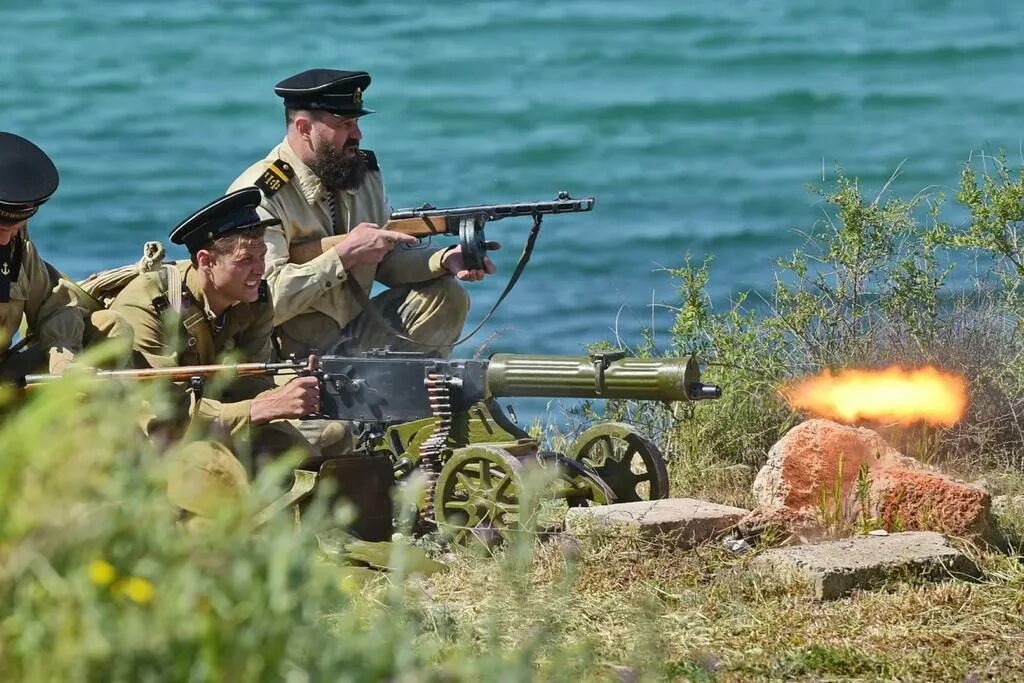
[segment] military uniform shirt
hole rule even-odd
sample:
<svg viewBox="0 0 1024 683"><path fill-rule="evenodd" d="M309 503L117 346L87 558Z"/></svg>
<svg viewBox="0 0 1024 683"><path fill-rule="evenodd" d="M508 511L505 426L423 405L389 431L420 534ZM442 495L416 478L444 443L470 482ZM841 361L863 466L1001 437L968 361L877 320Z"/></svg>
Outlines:
<svg viewBox="0 0 1024 683"><path fill-rule="evenodd" d="M313 347L323 338L326 327L338 332L362 311L345 284L348 277L334 248L303 264L289 263L289 246L347 232L363 221L385 226L391 213L379 170L368 170L364 181L358 189L336 191L337 232L333 226L328 193L317 176L299 159L285 139L263 159L246 170L230 187L230 191L253 185L276 159L280 159L292 167L295 175L277 191L264 198L258 212L261 218L278 218L282 225L268 227L265 234L267 275L275 312L275 325L284 325L291 337L306 340ZM377 265L356 266L351 272L368 294L375 279L388 286L428 281L446 274L441 264L442 250L396 247Z"/></svg>
<svg viewBox="0 0 1024 683"><path fill-rule="evenodd" d="M222 355L231 353L236 362L269 362L271 355L271 335L273 327L273 307L269 301L235 304L222 313L219 319L210 312L200 286L197 271L190 261L180 261L173 265L182 274L183 302L181 315L167 308L167 278L159 270L142 274L126 286L111 303L110 309L123 317L133 330L133 365L137 368L157 368L212 364L222 361ZM194 415L233 434L250 425L251 398L275 386L271 377L240 377L233 380L224 393L225 402L205 397L193 407ZM204 311L203 328L188 331L183 320L196 311ZM171 316L172 329L164 321L165 316Z"/></svg>
<svg viewBox="0 0 1024 683"><path fill-rule="evenodd" d="M71 306L71 301L67 291L57 286L57 272L41 259L32 242L24 232L17 239L25 239L21 267L16 281L11 283L9 302L0 303L0 358L8 348L25 315L28 332L35 336L38 344L49 352L49 366L51 370L59 360L71 360L81 349L84 322L78 309Z"/></svg>

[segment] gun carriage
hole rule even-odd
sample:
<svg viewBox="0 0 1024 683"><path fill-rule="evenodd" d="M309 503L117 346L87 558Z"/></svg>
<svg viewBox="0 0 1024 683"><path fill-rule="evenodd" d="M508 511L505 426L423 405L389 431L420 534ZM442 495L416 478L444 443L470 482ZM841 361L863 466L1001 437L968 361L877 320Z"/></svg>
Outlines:
<svg viewBox="0 0 1024 683"><path fill-rule="evenodd" d="M668 497L668 476L664 457L656 445L626 423L607 422L587 428L562 454L543 450L539 442L514 422L498 405L498 398L525 397L653 400L693 402L720 397L720 388L702 382L696 358L643 359L626 357L624 352L598 352L585 357L497 354L486 360L445 360L414 353L380 350L353 358L324 356L315 370L321 378L321 417L350 421L360 425L356 454L386 459L399 483L419 470L426 477L425 496L420 513L421 523L440 527L458 542L475 535L497 540L518 527L519 498L523 469L531 463L551 469L555 482L545 493L574 506L627 502ZM325 463L318 474L323 475L337 465Z"/></svg>

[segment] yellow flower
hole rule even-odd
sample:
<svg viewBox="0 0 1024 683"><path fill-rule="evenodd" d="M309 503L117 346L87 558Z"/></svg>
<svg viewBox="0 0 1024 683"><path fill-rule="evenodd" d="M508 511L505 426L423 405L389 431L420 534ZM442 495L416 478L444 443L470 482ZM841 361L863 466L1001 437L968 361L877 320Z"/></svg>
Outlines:
<svg viewBox="0 0 1024 683"><path fill-rule="evenodd" d="M124 595L137 604L149 604L152 600L155 592L152 583L146 579L132 576L120 581L112 587L111 592L116 595Z"/></svg>
<svg viewBox="0 0 1024 683"><path fill-rule="evenodd" d="M108 562L101 560L93 560L88 567L88 575L91 582L96 585L101 586L106 586L111 584L117 578L117 573L114 567Z"/></svg>
<svg viewBox="0 0 1024 683"><path fill-rule="evenodd" d="M339 588L343 593L351 595L359 592L361 587L358 579L350 574L342 577L339 582Z"/></svg>

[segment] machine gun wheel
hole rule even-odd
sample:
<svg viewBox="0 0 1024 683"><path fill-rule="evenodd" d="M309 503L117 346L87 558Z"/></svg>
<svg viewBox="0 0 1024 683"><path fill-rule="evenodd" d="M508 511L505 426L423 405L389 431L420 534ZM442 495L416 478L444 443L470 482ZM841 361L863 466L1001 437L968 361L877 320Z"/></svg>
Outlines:
<svg viewBox="0 0 1024 683"><path fill-rule="evenodd" d="M667 498L669 494L669 480L665 460L659 448L648 438L639 433L628 424L611 422L593 426L578 437L567 452L568 457L591 467L613 491L618 502L633 502Z"/></svg>
<svg viewBox="0 0 1024 683"><path fill-rule="evenodd" d="M436 521L440 530L454 543L467 545L474 540L491 547L510 541L519 527L521 476L523 464L503 448L488 446L470 446L455 451L442 468L437 481L434 504Z"/></svg>
<svg viewBox="0 0 1024 683"><path fill-rule="evenodd" d="M614 492L600 477L597 473L584 463L567 458L557 453L546 451L537 453L537 460L542 467L556 467L560 474L547 492L551 497L564 500L569 507L578 507L611 504L617 502Z"/></svg>

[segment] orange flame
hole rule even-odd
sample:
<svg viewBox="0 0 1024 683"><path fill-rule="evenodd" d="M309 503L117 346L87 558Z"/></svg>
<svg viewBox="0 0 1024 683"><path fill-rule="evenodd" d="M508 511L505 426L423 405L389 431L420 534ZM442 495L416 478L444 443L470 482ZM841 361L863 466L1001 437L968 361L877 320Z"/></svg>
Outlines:
<svg viewBox="0 0 1024 683"><path fill-rule="evenodd" d="M863 420L894 422L904 425L920 422L951 427L963 417L967 404L966 382L962 377L930 367L906 370L894 366L880 370L846 370L833 374L827 370L817 376L798 381L782 391L783 395L792 407L845 423L851 423Z"/></svg>

